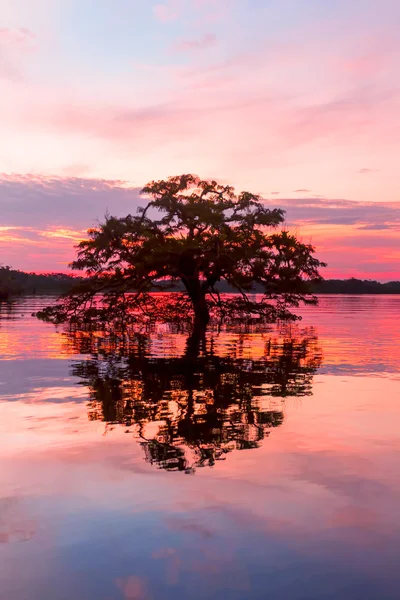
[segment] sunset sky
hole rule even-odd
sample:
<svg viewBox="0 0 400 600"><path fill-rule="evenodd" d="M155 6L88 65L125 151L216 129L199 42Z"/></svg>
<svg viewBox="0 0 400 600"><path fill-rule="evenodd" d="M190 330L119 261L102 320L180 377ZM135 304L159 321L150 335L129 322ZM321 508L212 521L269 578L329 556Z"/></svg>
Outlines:
<svg viewBox="0 0 400 600"><path fill-rule="evenodd" d="M168 0L159 3L147 0L0 0L0 263L31 271L65 271L74 255L73 245L108 211L121 216L137 209L140 188L149 180L187 172L213 178L262 195L266 201L287 211L287 225L318 248L318 257L329 262L325 277L361 277L381 280L400 279L400 181L398 163L400 156L400 75L399 0Z"/></svg>

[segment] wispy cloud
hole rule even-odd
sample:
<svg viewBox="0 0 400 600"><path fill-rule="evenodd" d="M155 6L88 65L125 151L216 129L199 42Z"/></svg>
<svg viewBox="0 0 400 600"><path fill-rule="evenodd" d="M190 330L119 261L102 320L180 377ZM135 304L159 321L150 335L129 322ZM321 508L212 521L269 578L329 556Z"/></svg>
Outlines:
<svg viewBox="0 0 400 600"><path fill-rule="evenodd" d="M169 2L165 3L156 4L153 8L153 12L156 18L161 22L165 23L176 20L180 14L181 4L178 0L170 0Z"/></svg>
<svg viewBox="0 0 400 600"><path fill-rule="evenodd" d="M10 176L2 175L0 179L0 209L2 220L6 227L32 227L38 229L50 229L49 237L53 236L52 231L59 231L59 226L64 231L86 229L95 224L97 219L102 219L107 211L120 216L124 214L135 213L140 203L139 190L128 186L123 181L109 181L97 179L93 179L29 176Z"/></svg>
<svg viewBox="0 0 400 600"><path fill-rule="evenodd" d="M147 582L145 579L135 575L124 578L117 578L116 583L117 587L122 591L125 600L150 600L150 596L147 587Z"/></svg>
<svg viewBox="0 0 400 600"><path fill-rule="evenodd" d="M33 32L26 28L14 29L1 27L0 30L0 44L16 45L24 47L25 49L32 48L32 43L36 40L36 36Z"/></svg>
<svg viewBox="0 0 400 600"><path fill-rule="evenodd" d="M179 19L185 18L185 20L189 20L192 24L199 26L206 24L215 23L228 14L235 4L237 0L167 0L164 2L153 5L153 13L156 19L162 23L167 24Z"/></svg>
<svg viewBox="0 0 400 600"><path fill-rule="evenodd" d="M358 229L363 230L368 230L372 231L376 230L377 231L384 230L388 230L393 228L393 224L383 223L369 223L371 224L367 224L359 226ZM398 224L397 228L400 228Z"/></svg>
<svg viewBox="0 0 400 600"><path fill-rule="evenodd" d="M216 35L211 33L206 33L199 38L187 39L180 39L175 42L172 47L174 51L181 52L192 52L209 48L215 45L217 41Z"/></svg>
<svg viewBox="0 0 400 600"><path fill-rule="evenodd" d="M354 136L369 128L374 114L379 107L390 101L391 97L383 96L380 91L361 88L329 101L317 103L291 111L288 117L288 124L284 128L284 134L294 143L303 144L323 137L335 137L339 135Z"/></svg>
<svg viewBox="0 0 400 600"><path fill-rule="evenodd" d="M360 174L368 174L378 172L380 171L378 169L366 168L362 168L357 172Z"/></svg>
<svg viewBox="0 0 400 600"><path fill-rule="evenodd" d="M78 243L86 237L86 230L76 231L60 227L56 228L52 227L51 229L45 231L41 231L40 234L43 237L54 239L70 240L76 243Z"/></svg>
<svg viewBox="0 0 400 600"><path fill-rule="evenodd" d="M36 50L36 36L33 32L26 28L13 29L4 27L0 29L0 77L12 80L20 80L22 77L22 68L21 64L23 56Z"/></svg>
<svg viewBox="0 0 400 600"><path fill-rule="evenodd" d="M387 229L400 230L400 203L368 202L360 202L341 199L335 200L318 198L284 199L280 198L278 205L286 210L289 223L318 226L319 225L331 225L354 226L361 229Z"/></svg>

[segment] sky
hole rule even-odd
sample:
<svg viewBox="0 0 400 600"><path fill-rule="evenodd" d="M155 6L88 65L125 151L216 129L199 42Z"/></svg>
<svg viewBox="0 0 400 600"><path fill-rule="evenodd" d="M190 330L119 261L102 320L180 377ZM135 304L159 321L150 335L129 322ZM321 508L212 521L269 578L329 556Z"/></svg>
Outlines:
<svg viewBox="0 0 400 600"><path fill-rule="evenodd" d="M148 181L189 172L262 195L267 203L286 209L287 226L317 247L317 257L328 262L325 277L358 277L382 280L400 279L400 184L396 166L400 152L400 39L398 35L400 1L396 0L163 0L0 0L0 263L30 271L66 271L74 255L74 246L107 211L118 216L133 213L141 202L139 191Z"/></svg>

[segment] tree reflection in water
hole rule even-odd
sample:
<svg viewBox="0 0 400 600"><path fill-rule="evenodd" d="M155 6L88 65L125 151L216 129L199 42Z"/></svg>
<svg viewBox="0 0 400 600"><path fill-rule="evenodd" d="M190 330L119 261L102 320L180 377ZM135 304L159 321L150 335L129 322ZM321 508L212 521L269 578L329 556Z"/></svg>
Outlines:
<svg viewBox="0 0 400 600"><path fill-rule="evenodd" d="M170 333L105 332L78 329L69 331L68 338L74 352L89 356L73 364L73 373L89 390L88 414L90 419L106 421L106 432L116 424L122 424L139 439L147 460L162 469L192 472L199 467L214 465L216 461L223 460L230 451L258 448L273 428L282 425L284 398L311 395L313 376L323 359L313 328L301 329L293 325L285 325L258 337L261 342L253 354L248 333L210 335L200 340L189 337L179 353L179 335ZM229 337L229 345L219 352L221 336ZM164 345L160 350L161 337ZM169 341L169 350L164 349Z"/></svg>

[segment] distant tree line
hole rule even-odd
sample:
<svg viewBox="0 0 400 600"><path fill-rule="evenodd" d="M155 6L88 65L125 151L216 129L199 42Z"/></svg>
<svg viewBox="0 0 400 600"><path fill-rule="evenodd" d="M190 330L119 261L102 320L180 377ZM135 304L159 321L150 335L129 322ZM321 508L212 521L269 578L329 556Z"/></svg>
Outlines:
<svg viewBox="0 0 400 600"><path fill-rule="evenodd" d="M384 283L372 280L363 280L355 278L341 280L339 279L331 279L323 280L319 282L311 284L310 291L315 294L400 294L400 281L392 281ZM237 293L235 289L230 286L225 282L219 282L216 287L220 293ZM255 293L262 293L262 288L255 284L252 291ZM173 290L180 291L181 287L177 282ZM168 287L166 281L166 288Z"/></svg>
<svg viewBox="0 0 400 600"><path fill-rule="evenodd" d="M0 267L0 301L8 300L10 297L21 294L61 294L70 290L73 285L78 279L71 275L63 273L38 274L34 273L28 273L13 269L7 265Z"/></svg>
<svg viewBox="0 0 400 600"><path fill-rule="evenodd" d="M344 280L334 279L324 280L313 285L313 292L317 294L400 294L400 281L393 281L382 283L372 280L362 280L354 278Z"/></svg>
<svg viewBox="0 0 400 600"><path fill-rule="evenodd" d="M14 295L25 294L62 294L69 291L77 282L78 277L64 273L54 273L44 274L28 273L5 266L0 268L0 300L6 300ZM400 281L394 281L383 283L372 280L362 280L354 278L343 280L335 279L325 280L313 285L312 292L316 294L400 294ZM217 285L220 293L235 293L235 289L222 282ZM182 286L176 283L172 291L181 291ZM170 282L165 281L165 289L171 291ZM160 291L160 281L154 290ZM253 292L259 292L256 285Z"/></svg>

